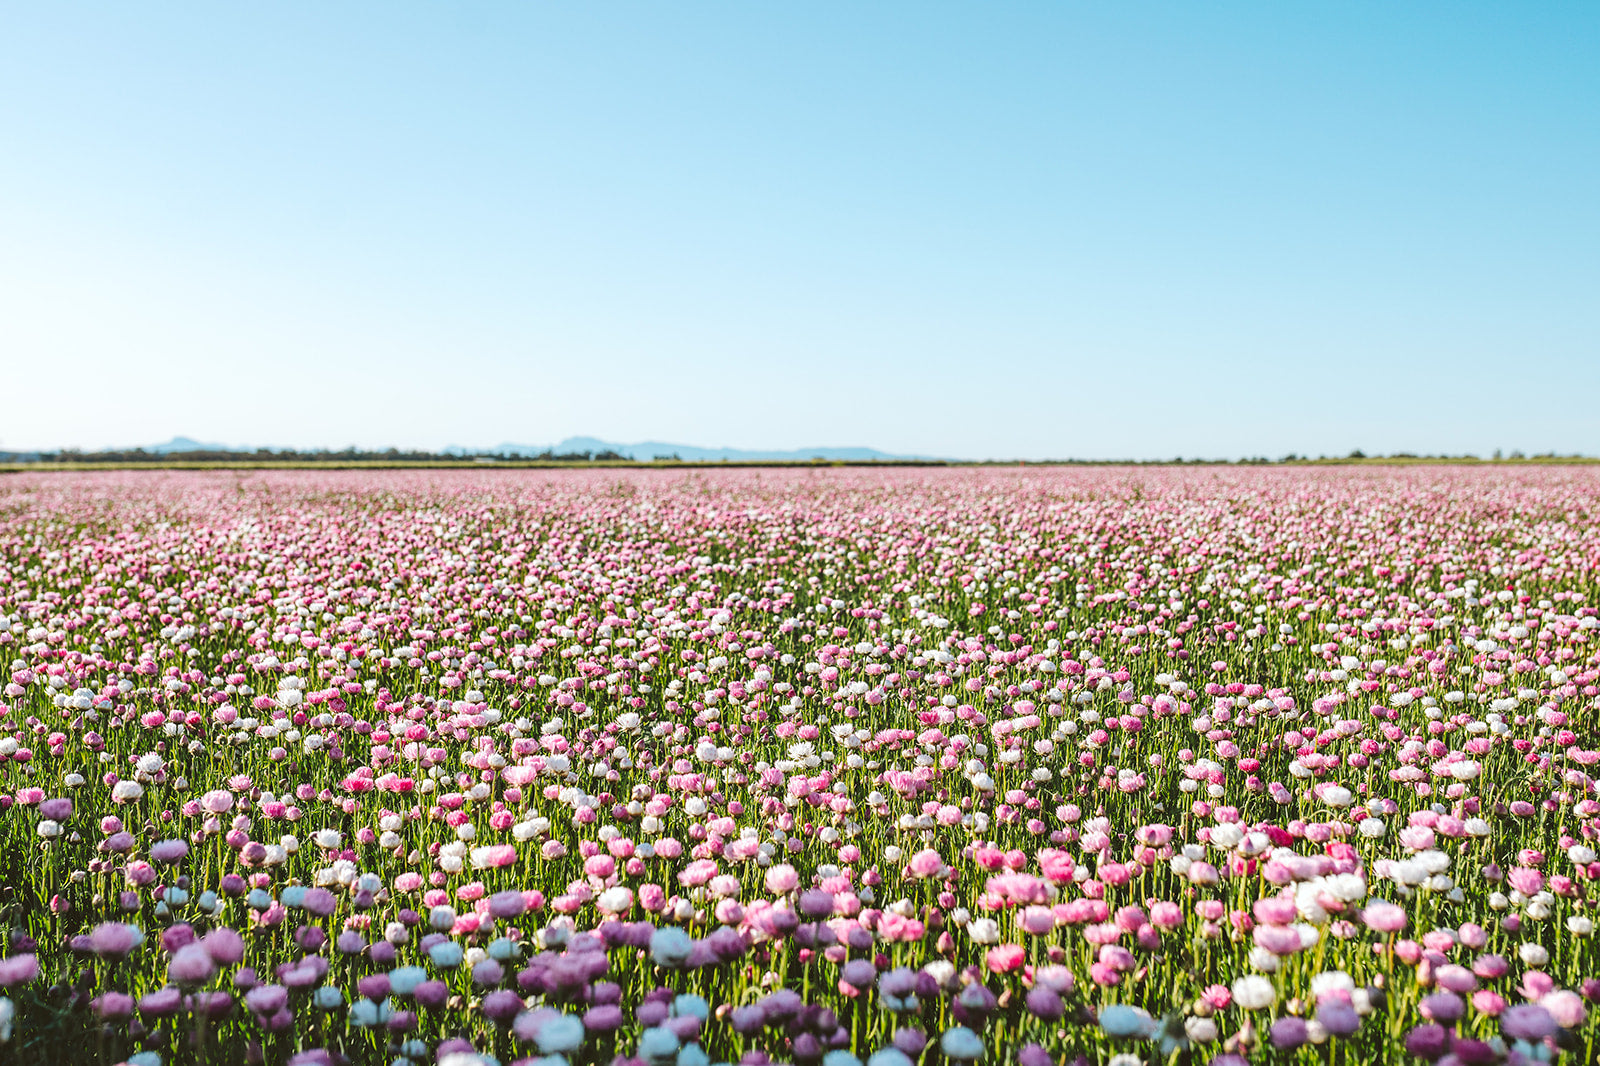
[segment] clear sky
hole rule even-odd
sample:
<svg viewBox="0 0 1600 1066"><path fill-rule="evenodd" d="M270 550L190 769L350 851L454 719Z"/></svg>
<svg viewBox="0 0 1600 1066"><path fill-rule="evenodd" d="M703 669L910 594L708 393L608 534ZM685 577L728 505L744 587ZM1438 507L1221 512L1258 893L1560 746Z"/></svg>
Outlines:
<svg viewBox="0 0 1600 1066"><path fill-rule="evenodd" d="M5 4L0 7L0 448L136 445L173 437L284 447L548 443L572 434L746 447L868 445L896 452L975 457L1234 456L1392 451L1600 450L1600 3L1120 3Z"/></svg>

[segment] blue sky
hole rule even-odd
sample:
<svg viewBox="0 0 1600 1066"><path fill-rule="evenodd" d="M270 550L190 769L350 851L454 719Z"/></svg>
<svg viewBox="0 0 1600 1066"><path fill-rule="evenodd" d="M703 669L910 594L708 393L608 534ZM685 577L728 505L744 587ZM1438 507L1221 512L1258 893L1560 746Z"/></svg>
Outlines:
<svg viewBox="0 0 1600 1066"><path fill-rule="evenodd" d="M236 443L342 447L548 442L573 434L751 447L865 444L896 452L978 457L1235 456L1389 451L1600 450L1600 4L1051 4L12 5L0 14L0 372L0 448L129 445L181 435Z"/></svg>

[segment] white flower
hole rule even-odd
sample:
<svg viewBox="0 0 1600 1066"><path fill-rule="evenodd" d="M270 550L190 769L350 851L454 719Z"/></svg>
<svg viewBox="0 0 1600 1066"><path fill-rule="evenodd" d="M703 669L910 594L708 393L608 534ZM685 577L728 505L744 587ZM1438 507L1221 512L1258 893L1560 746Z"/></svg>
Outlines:
<svg viewBox="0 0 1600 1066"><path fill-rule="evenodd" d="M1237 823L1225 822L1212 827L1210 834L1210 841L1214 846L1224 849L1230 849L1238 845L1243 840L1244 832Z"/></svg>
<svg viewBox="0 0 1600 1066"><path fill-rule="evenodd" d="M1268 973L1276 973L1281 965L1279 957L1272 952L1262 947L1253 947L1249 953L1248 960L1253 969Z"/></svg>
<svg viewBox="0 0 1600 1066"><path fill-rule="evenodd" d="M1234 1002L1243 1010L1258 1010L1270 1008L1276 1002L1276 992L1271 981L1261 976L1249 975L1235 980L1231 987Z"/></svg>
<svg viewBox="0 0 1600 1066"><path fill-rule="evenodd" d="M1518 957L1526 966L1537 968L1547 965L1549 958L1549 952L1542 946L1531 941L1518 946Z"/></svg>
<svg viewBox="0 0 1600 1066"><path fill-rule="evenodd" d="M994 944L999 942L1000 934L998 925L994 919L984 917L974 920L967 927L968 934L976 942L980 944Z"/></svg>
<svg viewBox="0 0 1600 1066"><path fill-rule="evenodd" d="M1355 983L1347 972L1336 970L1323 972L1313 976L1310 983L1313 998L1319 1001L1328 993L1340 991L1347 993L1353 993L1355 989Z"/></svg>
<svg viewBox="0 0 1600 1066"><path fill-rule="evenodd" d="M1592 934L1594 926L1592 919L1582 915L1573 915L1568 918L1566 922L1567 929L1575 936L1586 937Z"/></svg>

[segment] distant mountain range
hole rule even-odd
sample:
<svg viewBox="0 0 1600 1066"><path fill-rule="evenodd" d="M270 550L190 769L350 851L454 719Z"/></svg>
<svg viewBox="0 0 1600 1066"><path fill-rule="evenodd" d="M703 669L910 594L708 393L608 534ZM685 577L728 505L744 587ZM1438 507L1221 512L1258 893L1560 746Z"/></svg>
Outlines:
<svg viewBox="0 0 1600 1066"><path fill-rule="evenodd" d="M765 449L709 448L683 444L655 441L620 443L578 435L550 445L505 443L489 448L474 448L452 445L441 449L441 454L465 456L479 454L534 456L545 454L612 453L640 461L674 457L686 461L759 461L770 460L807 461L813 459L852 461L890 460L924 460L936 457L892 454L868 447L819 447L788 450ZM242 446L198 441L185 436L178 436L166 442L142 447L143 452L162 455L189 452L255 452L256 446Z"/></svg>
<svg viewBox="0 0 1600 1066"><path fill-rule="evenodd" d="M547 453L561 454L610 452L640 461L674 457L686 461L747 461L770 460L805 461L813 459L856 461L924 459L932 457L899 455L865 447L818 447L789 450L720 448L709 448L683 444L655 441L620 443L589 437L571 437L551 445L504 443L483 451L499 454L536 455ZM452 446L443 450L452 454L471 454L474 450Z"/></svg>

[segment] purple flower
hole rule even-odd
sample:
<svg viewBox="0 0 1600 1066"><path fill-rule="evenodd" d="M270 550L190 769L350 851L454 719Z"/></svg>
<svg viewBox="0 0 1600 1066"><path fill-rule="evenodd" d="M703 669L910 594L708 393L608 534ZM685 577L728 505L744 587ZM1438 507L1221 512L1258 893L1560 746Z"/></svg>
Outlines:
<svg viewBox="0 0 1600 1066"><path fill-rule="evenodd" d="M1047 1050L1037 1043L1027 1043L1018 1053L1018 1066L1054 1066L1054 1060Z"/></svg>
<svg viewBox="0 0 1600 1066"><path fill-rule="evenodd" d="M489 992L483 999L481 1007L484 1014L497 1024L508 1025L524 1008L523 1001L517 993L507 990Z"/></svg>
<svg viewBox="0 0 1600 1066"><path fill-rule="evenodd" d="M798 908L800 913L808 918L817 919L828 917L833 914L835 907L835 898L833 893L817 889L811 889L801 893L798 899Z"/></svg>
<svg viewBox="0 0 1600 1066"><path fill-rule="evenodd" d="M341 1060L325 1049L312 1049L295 1054L288 1060L286 1066L335 1066Z"/></svg>
<svg viewBox="0 0 1600 1066"><path fill-rule="evenodd" d="M430 1010L441 1009L449 998L449 989L442 981L430 980L420 983L413 992L413 996L417 1003Z"/></svg>
<svg viewBox="0 0 1600 1066"><path fill-rule="evenodd" d="M1554 1033L1557 1028L1556 1021L1546 1009L1535 1004L1523 1004L1508 1008L1499 1016L1503 1035L1510 1039L1537 1042Z"/></svg>
<svg viewBox="0 0 1600 1066"><path fill-rule="evenodd" d="M525 902L522 892L514 890L506 890L494 894L489 900L489 912L495 919L503 919L512 918L522 914L525 908Z"/></svg>
<svg viewBox="0 0 1600 1066"><path fill-rule="evenodd" d="M1448 1026L1460 1019L1465 1011L1465 1004L1461 997L1454 992L1442 991L1425 997L1419 1005L1420 1012L1430 1020Z"/></svg>
<svg viewBox="0 0 1600 1066"><path fill-rule="evenodd" d="M714 931L704 940L713 955L722 962L730 962L741 957L748 948L743 936L735 928L724 926Z"/></svg>
<svg viewBox="0 0 1600 1066"><path fill-rule="evenodd" d="M1053 990L1040 984L1027 992L1024 1004L1029 1012L1043 1020L1053 1022L1058 1020L1064 1015L1064 1005L1060 996Z"/></svg>
<svg viewBox="0 0 1600 1066"><path fill-rule="evenodd" d="M246 1006L253 1012L259 1015L271 1015L282 1009L288 1001L288 989L281 985L269 984L252 987L245 995Z"/></svg>
<svg viewBox="0 0 1600 1066"><path fill-rule="evenodd" d="M219 1020L227 1016L232 1010L234 1003L233 997L226 992L218 991L202 991L191 997L191 1008L197 1014L212 1020Z"/></svg>
<svg viewBox="0 0 1600 1066"><path fill-rule="evenodd" d="M1284 1016L1274 1022L1269 1032L1269 1041L1276 1049L1291 1050L1305 1044L1308 1039L1308 1029L1304 1020L1293 1016Z"/></svg>
<svg viewBox="0 0 1600 1066"><path fill-rule="evenodd" d="M737 1034L744 1035L750 1035L763 1028L767 1020L767 1014L764 1008L758 1004L737 1007L729 1014L728 1019L730 1025Z"/></svg>
<svg viewBox="0 0 1600 1066"><path fill-rule="evenodd" d="M193 943L197 939L193 927L186 923L178 923L167 928L161 935L161 943L163 950L170 954L174 954L180 949Z"/></svg>
<svg viewBox="0 0 1600 1066"><path fill-rule="evenodd" d="M783 1023L796 1016L805 1005L799 994L789 988L782 988L774 991L761 1001L761 1005L772 1023Z"/></svg>
<svg viewBox="0 0 1600 1066"><path fill-rule="evenodd" d="M918 1029L909 1027L897 1029L892 1038L893 1046L914 1059L920 1055L926 1046L928 1038L925 1033Z"/></svg>
<svg viewBox="0 0 1600 1066"><path fill-rule="evenodd" d="M1412 1055L1432 1061L1440 1058L1448 1048L1449 1035L1447 1030L1437 1024L1423 1024L1415 1027L1406 1035L1405 1046Z"/></svg>
<svg viewBox="0 0 1600 1066"><path fill-rule="evenodd" d="M309 913L318 917L327 917L333 913L337 905L337 898L327 888L315 887L307 891L302 900L302 908Z"/></svg>
<svg viewBox="0 0 1600 1066"><path fill-rule="evenodd" d="M860 959L846 962L841 971L840 978L843 982L859 990L863 990L872 986L877 978L877 970L871 961Z"/></svg>
<svg viewBox="0 0 1600 1066"><path fill-rule="evenodd" d="M178 988L169 986L146 995L139 1000L138 1008L141 1015L155 1018L164 1017L175 1013L182 1008L183 994Z"/></svg>
<svg viewBox="0 0 1600 1066"><path fill-rule="evenodd" d="M1316 1019L1332 1036L1347 1037L1353 1034L1360 1028L1361 1019L1351 1005L1335 999L1327 999L1317 1010Z"/></svg>
<svg viewBox="0 0 1600 1066"><path fill-rule="evenodd" d="M609 1032L620 1028L624 1019L621 1007L616 1004L602 1004L590 1008L583 1016L583 1025L589 1032Z"/></svg>

